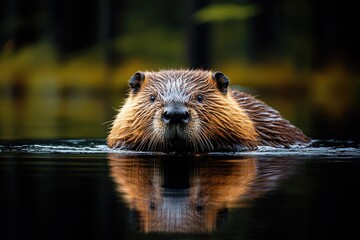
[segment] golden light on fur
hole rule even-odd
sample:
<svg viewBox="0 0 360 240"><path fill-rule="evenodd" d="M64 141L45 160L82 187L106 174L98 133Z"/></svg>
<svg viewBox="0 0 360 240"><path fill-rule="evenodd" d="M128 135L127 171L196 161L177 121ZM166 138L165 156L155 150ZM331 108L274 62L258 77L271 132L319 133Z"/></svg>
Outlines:
<svg viewBox="0 0 360 240"><path fill-rule="evenodd" d="M130 81L131 92L114 120L108 139L108 145L113 148L149 151L203 152L214 151L234 151L244 149L252 149L259 145L282 146L308 142L309 140L301 131L282 118L279 113L262 102L244 93L228 88L229 79L223 73L198 70L169 70L156 72L136 72ZM167 114L167 110L176 112L176 123L169 121Z"/></svg>

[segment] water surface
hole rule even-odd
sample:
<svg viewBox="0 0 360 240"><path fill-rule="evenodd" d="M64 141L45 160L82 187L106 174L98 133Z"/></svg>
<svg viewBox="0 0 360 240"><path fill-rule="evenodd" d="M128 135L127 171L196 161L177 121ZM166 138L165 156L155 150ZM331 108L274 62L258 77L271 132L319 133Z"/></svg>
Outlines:
<svg viewBox="0 0 360 240"><path fill-rule="evenodd" d="M355 239L360 237L359 205L360 199L357 192L360 181L360 148L358 143L349 141L314 141L310 147L304 148L299 147L279 149L262 147L255 151L235 153L216 153L196 155L181 155L109 150L103 140L75 140L0 141L0 184L2 191L0 203L0 239L67 239L71 238L92 239L171 239L175 238L198 239Z"/></svg>

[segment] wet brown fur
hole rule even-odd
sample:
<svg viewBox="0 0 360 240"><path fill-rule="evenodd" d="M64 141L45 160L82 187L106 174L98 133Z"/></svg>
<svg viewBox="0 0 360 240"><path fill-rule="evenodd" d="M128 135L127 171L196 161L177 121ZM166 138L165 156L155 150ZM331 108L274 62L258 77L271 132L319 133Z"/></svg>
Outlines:
<svg viewBox="0 0 360 240"><path fill-rule="evenodd" d="M107 142L110 147L115 148L150 151L177 151L177 145L182 145L180 150L190 152L217 151L233 151L241 149L251 149L260 145L273 146L289 146L295 144L303 144L310 141L301 131L286 120L275 110L251 96L236 90L229 89L225 94L218 89L216 81L212 78L212 72L199 70L169 70L157 72L144 72L145 77L141 84L140 90L136 93L131 92L125 103L114 120ZM169 128L160 120L164 105L172 101L178 101L184 103L191 115L191 120L186 127ZM197 102L196 98L199 94L203 96L203 102ZM150 95L156 96L155 102L150 101ZM178 139L174 140L175 134Z"/></svg>

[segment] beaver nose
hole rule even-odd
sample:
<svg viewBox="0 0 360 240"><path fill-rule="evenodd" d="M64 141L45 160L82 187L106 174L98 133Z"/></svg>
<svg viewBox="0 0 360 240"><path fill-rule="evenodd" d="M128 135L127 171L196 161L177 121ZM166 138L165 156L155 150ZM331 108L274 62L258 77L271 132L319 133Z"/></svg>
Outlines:
<svg viewBox="0 0 360 240"><path fill-rule="evenodd" d="M188 111L185 106L177 104L173 104L164 109L164 111L162 117L162 121L167 124L169 123L174 124L186 124L188 123L190 119L190 115Z"/></svg>

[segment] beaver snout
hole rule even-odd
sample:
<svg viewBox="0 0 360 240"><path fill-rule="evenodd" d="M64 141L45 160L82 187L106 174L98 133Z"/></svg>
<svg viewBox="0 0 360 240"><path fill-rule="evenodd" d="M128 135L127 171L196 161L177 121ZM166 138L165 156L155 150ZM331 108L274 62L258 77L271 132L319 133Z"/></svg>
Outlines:
<svg viewBox="0 0 360 240"><path fill-rule="evenodd" d="M162 115L162 121L166 124L187 124L190 120L190 116L189 112L184 104L175 102L177 103L171 103L166 106Z"/></svg>

